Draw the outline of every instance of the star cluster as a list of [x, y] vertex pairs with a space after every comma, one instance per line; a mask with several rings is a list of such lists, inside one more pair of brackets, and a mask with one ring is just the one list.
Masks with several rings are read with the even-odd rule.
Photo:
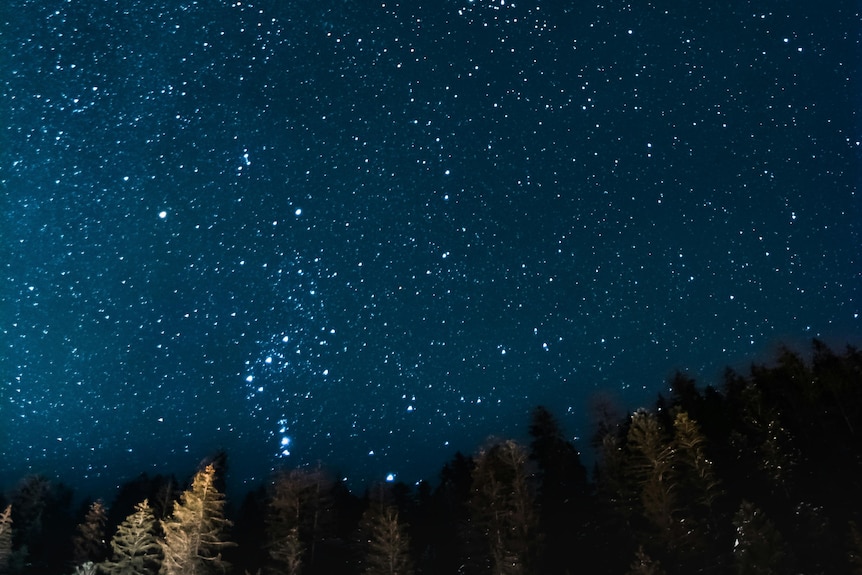
[[491, 0], [374, 3], [267, 0], [93, 3], [17, 0], [2, 16], [0, 88], [4, 102], [0, 172], [3, 194], [0, 323], [3, 481], [37, 470], [99, 490], [142, 472], [185, 472], [216, 447], [228, 449], [233, 481], [255, 483], [276, 466], [325, 461], [357, 481], [428, 478], [457, 449], [471, 451], [489, 433], [519, 434], [531, 406], [549, 404], [577, 436], [590, 434], [589, 399], [598, 392], [617, 394], [627, 407], [652, 399], [674, 368], [715, 379], [726, 363], [815, 336], [847, 341], [859, 334], [860, 161], [858, 7], [849, 2], [804, 7], [771, 1], [724, 6]]

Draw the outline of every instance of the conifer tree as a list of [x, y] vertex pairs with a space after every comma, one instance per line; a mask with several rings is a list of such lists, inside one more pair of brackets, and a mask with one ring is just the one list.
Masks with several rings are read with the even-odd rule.
[[495, 575], [528, 573], [534, 561], [537, 521], [533, 494], [527, 481], [526, 463], [527, 455], [524, 449], [516, 442], [510, 440], [497, 444], [478, 455], [473, 473], [472, 497], [470, 502], [472, 523], [481, 531], [489, 547], [491, 572]]
[[174, 507], [171, 517], [161, 521], [164, 537], [159, 541], [164, 557], [162, 567], [163, 575], [200, 575], [225, 572], [230, 567], [221, 557], [221, 550], [233, 544], [224, 539], [226, 530], [231, 524], [224, 516], [224, 496], [214, 487], [215, 469], [212, 465], [208, 465], [194, 476], [191, 488], [182, 493], [181, 499]]
[[592, 546], [589, 540], [590, 530], [583, 528], [589, 511], [589, 488], [586, 470], [581, 463], [578, 452], [572, 444], [566, 439], [558, 422], [546, 408], [539, 406], [532, 411], [529, 430], [532, 440], [530, 444], [530, 460], [535, 461], [538, 490], [536, 499], [542, 542], [542, 565], [538, 567], [544, 574], [551, 575], [562, 573], [575, 567], [576, 563]]
[[635, 559], [631, 564], [627, 575], [664, 575], [665, 572], [663, 571], [659, 562], [654, 560], [646, 554], [642, 546], [637, 549]]
[[119, 526], [111, 542], [113, 553], [112, 559], [103, 565], [104, 570], [110, 575], [153, 575], [158, 572], [161, 562], [161, 549], [155, 535], [156, 523], [153, 511], [147, 499], [135, 506], [135, 512], [128, 516]]
[[752, 450], [756, 457], [757, 467], [764, 473], [772, 488], [790, 494], [793, 471], [797, 465], [798, 455], [793, 443], [793, 437], [781, 422], [778, 411], [764, 396], [762, 380], [767, 379], [772, 372], [765, 368], [752, 367], [753, 381], [745, 385], [740, 396], [742, 401], [741, 412], [746, 426], [747, 444], [743, 448]]
[[659, 531], [660, 536], [668, 540], [674, 539], [673, 531], [677, 525], [673, 515], [676, 507], [673, 478], [673, 449], [664, 436], [664, 431], [654, 413], [639, 409], [632, 417], [627, 439], [627, 444], [631, 454], [630, 471], [640, 489], [644, 515]]
[[73, 575], [96, 575], [98, 571], [98, 567], [93, 561], [87, 561], [74, 567]]
[[689, 480], [687, 482], [698, 504], [709, 509], [713, 504], [720, 493], [719, 482], [715, 476], [712, 463], [706, 456], [704, 449], [705, 440], [697, 423], [689, 417], [686, 412], [682, 411], [676, 415], [674, 422], [674, 442], [676, 447], [675, 458]]
[[269, 538], [269, 553], [276, 569], [289, 575], [298, 575], [301, 571], [304, 549], [299, 537], [299, 527], [302, 520], [304, 501], [308, 488], [305, 472], [295, 470], [289, 473], [282, 473], [276, 478], [269, 503], [267, 522]]
[[365, 512], [362, 522], [366, 529], [367, 552], [365, 558], [365, 568], [362, 575], [412, 575], [414, 571], [410, 554], [410, 542], [406, 528], [400, 519], [398, 512], [394, 506], [376, 503], [372, 503]]
[[736, 571], [739, 575], [769, 575], [783, 573], [782, 566], [786, 556], [783, 539], [773, 523], [766, 517], [762, 511], [748, 501], [743, 501], [734, 518], [733, 523], [737, 531], [737, 536], [734, 546], [733, 552]]
[[10, 503], [0, 515], [0, 574], [6, 574], [9, 570], [9, 565], [12, 553], [12, 506]]
[[862, 575], [862, 533], [854, 522], [850, 522], [850, 541], [849, 539], [850, 548], [848, 552], [848, 558], [850, 565], [852, 575]]
[[97, 563], [101, 562], [107, 557], [108, 549], [105, 533], [105, 528], [107, 517], [105, 508], [101, 501], [97, 500], [91, 504], [83, 522], [77, 526], [76, 534], [73, 540], [73, 560], [76, 565], [82, 565], [88, 562]]
[[277, 569], [293, 575], [299, 572], [303, 564], [314, 562], [316, 547], [329, 523], [333, 502], [331, 497], [332, 481], [321, 468], [315, 469], [298, 469], [278, 475], [274, 483], [268, 511], [267, 524], [269, 535], [269, 553]]

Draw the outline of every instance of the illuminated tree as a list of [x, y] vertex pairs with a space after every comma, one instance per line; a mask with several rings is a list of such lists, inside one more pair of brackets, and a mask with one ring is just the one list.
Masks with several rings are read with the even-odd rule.
[[0, 515], [0, 574], [8, 572], [10, 559], [12, 554], [12, 506], [10, 503]]
[[159, 541], [164, 557], [162, 568], [163, 575], [201, 575], [209, 573], [219, 573], [227, 571], [230, 565], [221, 559], [221, 549], [233, 545], [224, 539], [226, 530], [231, 524], [224, 516], [224, 496], [214, 487], [215, 471], [214, 465], [208, 465], [194, 476], [191, 488], [183, 493], [179, 502], [175, 505], [170, 518], [160, 521], [165, 536]]
[[104, 570], [110, 575], [151, 575], [157, 573], [161, 562], [160, 546], [156, 538], [156, 522], [153, 511], [147, 499], [135, 506], [135, 512], [128, 516], [119, 526], [111, 542], [113, 553], [112, 559], [103, 565]]

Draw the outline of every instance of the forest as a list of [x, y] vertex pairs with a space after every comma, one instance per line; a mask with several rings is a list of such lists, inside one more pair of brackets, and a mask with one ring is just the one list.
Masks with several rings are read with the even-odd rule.
[[228, 454], [216, 453], [185, 483], [172, 477], [143, 475], [122, 486], [113, 502], [86, 501], [79, 508], [68, 488], [39, 476], [26, 477], [0, 499], [0, 573], [17, 574], [289, 575], [566, 574], [862, 574], [862, 353], [850, 345], [838, 353], [816, 339], [804, 353], [783, 347], [767, 365], [753, 363], [745, 374], [727, 368], [721, 386], [701, 386], [685, 373], [676, 373], [653, 405], [621, 415], [608, 404], [595, 406], [597, 421], [591, 441], [596, 463], [589, 471], [549, 409], [536, 406], [528, 420], [529, 442], [490, 438], [472, 454], [457, 454], [443, 466], [435, 483], [371, 485], [361, 494], [353, 493], [322, 466], [282, 470], [238, 503], [226, 500], [224, 480]]

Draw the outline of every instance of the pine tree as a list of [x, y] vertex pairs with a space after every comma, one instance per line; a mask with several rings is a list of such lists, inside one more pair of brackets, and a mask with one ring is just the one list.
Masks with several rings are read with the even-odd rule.
[[230, 567], [221, 557], [221, 550], [233, 544], [224, 539], [226, 529], [232, 524], [224, 518], [224, 496], [214, 487], [215, 469], [212, 465], [208, 465], [194, 476], [191, 488], [183, 493], [180, 500], [174, 507], [171, 517], [160, 522], [165, 536], [159, 541], [164, 557], [161, 571], [166, 575], [203, 575], [209, 573], [225, 572]]
[[88, 562], [99, 563], [107, 557], [108, 547], [105, 537], [105, 528], [107, 517], [105, 508], [101, 501], [97, 500], [91, 504], [83, 522], [77, 526], [77, 532], [73, 540], [73, 560], [76, 565], [81, 565]]
[[104, 570], [110, 575], [152, 575], [158, 572], [161, 562], [161, 549], [155, 535], [156, 523], [153, 511], [147, 499], [135, 506], [135, 512], [128, 516], [120, 525], [111, 541], [113, 552], [112, 559], [104, 564]]
[[23, 479], [11, 498], [13, 519], [15, 527], [12, 559], [13, 571], [19, 572], [25, 569], [32, 573], [55, 573], [68, 569], [72, 558], [71, 537], [57, 538], [56, 533], [72, 533], [76, 527], [70, 521], [71, 516], [69, 510], [72, 499], [72, 491], [61, 484], [53, 484], [43, 476], [33, 475]]
[[783, 539], [773, 523], [764, 515], [762, 511], [749, 502], [744, 500], [734, 517], [733, 523], [737, 530], [737, 537], [733, 550], [736, 572], [740, 575], [771, 575], [783, 572], [782, 565], [786, 557], [786, 553]]
[[98, 569], [97, 565], [91, 561], [87, 561], [82, 564], [75, 566], [73, 573], [73, 575], [97, 575]]
[[269, 553], [277, 571], [292, 575], [298, 575], [302, 566], [304, 547], [300, 541], [299, 528], [302, 519], [304, 503], [308, 490], [308, 483], [306, 473], [300, 470], [295, 470], [289, 473], [282, 473], [276, 478], [269, 503], [267, 521], [269, 540]]
[[635, 559], [630, 566], [630, 568], [627, 575], [664, 575], [665, 572], [663, 571], [659, 562], [654, 560], [647, 555], [642, 547], [639, 547], [636, 553]]
[[267, 522], [269, 537], [269, 553], [277, 569], [292, 575], [297, 574], [305, 563], [314, 564], [316, 546], [329, 524], [333, 503], [331, 496], [332, 481], [321, 468], [315, 469], [298, 469], [278, 475], [274, 483], [268, 511]]
[[854, 522], [851, 521], [849, 525], [850, 531], [848, 558], [852, 575], [862, 575], [862, 533]]
[[676, 447], [675, 459], [690, 480], [687, 482], [694, 493], [693, 496], [698, 504], [708, 509], [711, 508], [720, 493], [719, 482], [715, 476], [712, 462], [706, 457], [704, 449], [705, 441], [698, 425], [694, 420], [690, 419], [687, 413], [683, 411], [677, 414], [674, 421], [674, 443]]
[[362, 522], [366, 527], [368, 548], [365, 558], [365, 568], [362, 575], [412, 575], [414, 572], [410, 555], [410, 541], [405, 527], [399, 518], [398, 512], [393, 506], [373, 503], [366, 512]]
[[533, 494], [528, 484], [526, 468], [527, 454], [519, 444], [511, 440], [497, 444], [478, 455], [473, 473], [472, 497], [470, 502], [472, 523], [479, 529], [488, 545], [491, 571], [495, 575], [513, 575], [527, 573], [533, 564], [536, 542], [537, 519]]
[[563, 573], [576, 567], [576, 562], [594, 546], [589, 539], [591, 531], [583, 527], [589, 512], [589, 487], [586, 470], [580, 461], [579, 455], [573, 444], [567, 441], [558, 422], [546, 408], [539, 406], [532, 411], [529, 430], [532, 440], [530, 444], [530, 459], [537, 464], [536, 474], [538, 489], [536, 501], [539, 513], [539, 523], [542, 539], [542, 565], [538, 567], [545, 574]]
[[12, 506], [10, 503], [0, 515], [0, 574], [6, 574], [9, 570], [9, 565], [12, 553]]
[[676, 508], [675, 489], [673, 474], [673, 449], [664, 436], [664, 431], [654, 413], [639, 409], [632, 417], [627, 439], [628, 448], [631, 454], [631, 463], [629, 469], [640, 488], [644, 515], [659, 531], [659, 535], [667, 541], [673, 540], [675, 536], [676, 521], [673, 515]]
[[270, 550], [270, 556], [275, 564], [280, 567], [279, 572], [288, 575], [300, 575], [303, 564], [304, 547], [299, 536], [299, 528], [295, 526], [291, 528], [273, 544]]

